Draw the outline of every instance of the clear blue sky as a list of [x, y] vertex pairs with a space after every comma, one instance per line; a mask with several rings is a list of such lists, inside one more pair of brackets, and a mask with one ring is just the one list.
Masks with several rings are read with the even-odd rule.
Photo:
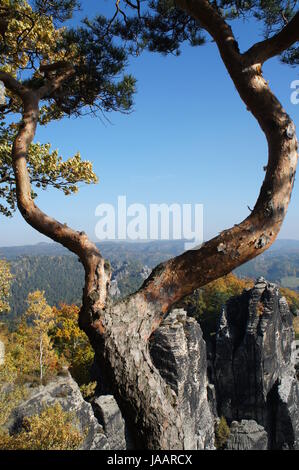
[[[97, 219], [94, 214], [96, 206], [102, 202], [116, 204], [118, 195], [126, 195], [128, 203], [204, 203], [204, 238], [207, 239], [241, 220], [249, 214], [247, 206], [253, 207], [264, 175], [263, 168], [267, 160], [267, 149], [264, 137], [254, 119], [241, 101], [220, 59], [215, 44], [210, 42], [199, 48], [184, 47], [180, 57], [167, 57], [146, 53], [130, 60], [129, 70], [138, 80], [133, 113], [129, 115], [109, 114], [110, 124], [94, 118], [66, 119], [38, 129], [36, 140], [51, 143], [65, 158], [80, 150], [83, 157], [92, 161], [101, 182], [95, 186], [83, 186], [77, 195], [68, 197], [54, 190], [41, 193], [37, 201], [41, 209], [68, 225], [85, 231], [95, 240], [94, 230]], [[290, 103], [291, 82], [299, 78], [298, 70], [280, 64], [278, 60], [272, 59], [263, 66], [264, 75], [299, 129], [299, 106]], [[28, 226], [17, 213], [12, 220], [2, 219], [0, 238], [0, 246], [29, 244], [47, 240]], [[280, 237], [299, 239], [299, 183], [297, 180], [289, 209]], [[259, 38], [260, 24], [238, 22], [232, 27], [243, 51]], [[99, 1], [89, 0], [85, 4], [85, 13], [92, 15], [99, 11]]]

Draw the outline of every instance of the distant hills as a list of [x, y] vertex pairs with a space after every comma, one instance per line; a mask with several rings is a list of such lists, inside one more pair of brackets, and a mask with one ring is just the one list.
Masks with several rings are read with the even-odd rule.
[[299, 290], [299, 240], [290, 240], [278, 239], [270, 249], [256, 258], [236, 269], [235, 272], [238, 276], [245, 277], [255, 278], [262, 275], [268, 280], [276, 283], [284, 287], [288, 287], [292, 289]]
[[[5, 258], [10, 262], [14, 280], [12, 284], [11, 307], [10, 319], [18, 316], [26, 310], [26, 300], [28, 293], [38, 289], [45, 291], [47, 300], [50, 305], [58, 305], [62, 302], [80, 304], [82, 296], [82, 290], [84, 283], [84, 273], [83, 268], [77, 257], [58, 244], [54, 243], [41, 243], [36, 245], [32, 245], [0, 248], [0, 258]], [[179, 241], [145, 243], [105, 242], [100, 244], [101, 254], [110, 261], [113, 269], [113, 279], [118, 283], [113, 287], [116, 294], [122, 297], [138, 289], [152, 268], [162, 261], [177, 255], [183, 251], [183, 242]]]
[[[146, 259], [149, 264], [152, 258], [154, 264], [156, 259], [161, 261], [161, 256], [167, 258], [178, 255], [184, 251], [184, 242], [180, 240], [172, 240], [168, 241], [135, 242], [117, 241], [105, 241], [100, 243], [96, 243], [104, 257], [111, 259], [119, 255], [126, 258], [133, 256], [139, 259]], [[37, 244], [20, 246], [0, 247], [0, 258], [13, 259], [19, 256], [53, 256], [72, 255], [72, 253], [58, 243], [52, 243], [42, 242]], [[275, 252], [280, 252], [284, 254], [299, 253], [299, 240], [287, 239], [278, 239], [262, 256], [267, 256]]]
[[[140, 242], [113, 242], [107, 241], [100, 243], [96, 243], [100, 250], [103, 256], [111, 261], [121, 258], [122, 260], [132, 258], [137, 259], [153, 266], [161, 261], [177, 255], [184, 251], [184, 242], [179, 240], [172, 241], [156, 241], [144, 243]], [[72, 255], [72, 253], [57, 243], [41, 243], [32, 245], [5, 247], [0, 247], [0, 257], [9, 260], [15, 259], [19, 256], [55, 256]]]
[[277, 239], [267, 252], [279, 251], [282, 250], [282, 251], [287, 252], [299, 251], [299, 240], [289, 239]]
[[[84, 279], [83, 267], [76, 257], [57, 243], [41, 243], [34, 245], [7, 247], [0, 247], [0, 258], [4, 258], [10, 261], [12, 271], [15, 277], [12, 287], [11, 310], [10, 317], [19, 316], [26, 308], [26, 299], [29, 292], [37, 289], [44, 290], [48, 301], [50, 305], [57, 305], [61, 302], [80, 304]], [[114, 273], [114, 279], [117, 292], [121, 297], [139, 288], [152, 268], [161, 262], [185, 251], [183, 241], [157, 241], [145, 243], [121, 242], [105, 242], [98, 244], [103, 256], [110, 260]], [[255, 259], [238, 268], [235, 272], [240, 277], [256, 278], [262, 275], [268, 280], [299, 291], [299, 240], [283, 240], [277, 240], [269, 250]]]

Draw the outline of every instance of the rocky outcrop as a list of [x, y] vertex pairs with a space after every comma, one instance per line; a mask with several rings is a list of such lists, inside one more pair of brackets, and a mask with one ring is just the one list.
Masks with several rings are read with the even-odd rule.
[[112, 279], [110, 283], [109, 290], [109, 294], [112, 298], [116, 298], [120, 297], [121, 293], [116, 279]]
[[228, 421], [253, 420], [265, 428], [268, 434], [268, 447], [275, 449], [299, 449], [299, 395], [298, 382], [295, 375], [295, 357], [294, 334], [292, 322], [292, 317], [285, 298], [281, 296], [276, 285], [267, 283], [263, 278], [259, 278], [253, 289], [245, 291], [242, 295], [229, 300], [223, 310], [216, 338], [214, 362], [214, 369], [217, 403], [219, 414], [225, 416]]
[[110, 448], [114, 450], [125, 450], [127, 447], [125, 422], [121, 414], [120, 410], [116, 401], [113, 395], [101, 395], [103, 396], [96, 397], [92, 403], [93, 408], [95, 415], [99, 422], [103, 427], [105, 433], [109, 442]]
[[240, 422], [232, 421], [230, 429], [230, 434], [228, 440], [226, 444], [226, 450], [267, 450], [268, 446], [268, 437], [267, 433], [263, 427], [259, 425], [253, 420], [243, 420]]
[[107, 437], [104, 432], [103, 428], [96, 419], [90, 404], [85, 401], [82, 396], [79, 387], [69, 374], [68, 374], [62, 377], [58, 377], [46, 386], [41, 386], [32, 390], [28, 399], [19, 406], [15, 408], [6, 426], [11, 434], [16, 433], [20, 428], [24, 417], [38, 414], [46, 407], [54, 404], [59, 403], [64, 411], [73, 412], [75, 417], [74, 424], [82, 434], [87, 433], [84, 441], [80, 448], [83, 450], [109, 450], [110, 448]]
[[183, 418], [184, 428], [184, 448], [189, 450], [194, 449], [214, 449], [214, 417], [211, 411], [208, 400], [208, 390], [207, 370], [206, 347], [199, 324], [193, 319], [187, 316], [185, 311], [177, 308], [170, 313], [153, 335], [150, 347], [151, 356], [155, 365], [164, 379], [178, 396], [179, 410]]
[[[149, 347], [153, 363], [177, 397], [177, 411], [183, 421], [184, 449], [214, 449], [214, 431], [218, 416], [224, 416], [230, 427], [230, 434], [225, 449], [235, 450], [299, 449], [299, 389], [295, 374], [296, 350], [291, 314], [286, 301], [280, 294], [277, 287], [260, 278], [252, 289], [245, 290], [242, 295], [231, 298], [223, 309], [216, 336], [207, 361], [206, 344], [199, 324], [182, 309], [175, 309], [167, 316], [151, 337]], [[98, 380], [97, 395], [90, 404], [83, 400], [79, 388], [69, 374], [59, 377], [49, 384], [32, 390], [28, 399], [15, 409], [8, 423], [8, 428], [12, 433], [17, 432], [24, 417], [41, 412], [42, 408], [58, 402], [65, 411], [73, 411], [77, 419], [77, 425], [81, 432], [88, 430], [82, 449], [105, 449], [118, 450], [134, 448], [134, 443], [115, 399], [101, 377], [99, 367], [95, 364], [93, 369], [94, 377]], [[208, 382], [207, 370], [213, 382]]]

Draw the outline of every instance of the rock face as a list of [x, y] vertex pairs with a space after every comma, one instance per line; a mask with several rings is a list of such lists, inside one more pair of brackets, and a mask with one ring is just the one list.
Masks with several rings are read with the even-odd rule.
[[176, 309], [169, 314], [153, 335], [150, 347], [150, 351], [154, 364], [159, 370], [161, 375], [178, 396], [179, 411], [183, 417], [184, 429], [184, 448], [189, 450], [194, 449], [214, 449], [214, 418], [208, 402], [208, 391], [206, 347], [199, 324], [193, 319], [188, 317], [183, 309]]
[[18, 432], [24, 417], [40, 413], [45, 406], [50, 406], [59, 403], [64, 411], [74, 412], [76, 419], [76, 423], [74, 423], [83, 434], [88, 429], [86, 438], [81, 446], [81, 450], [109, 450], [110, 448], [107, 438], [102, 427], [95, 417], [91, 405], [83, 400], [78, 384], [68, 375], [63, 377], [59, 377], [47, 385], [39, 387], [32, 392], [30, 398], [22, 403], [20, 406], [15, 409], [7, 425], [10, 433]]
[[295, 356], [294, 333], [292, 323], [292, 317], [285, 298], [281, 296], [277, 287], [273, 284], [267, 283], [263, 278], [259, 278], [253, 289], [247, 290], [240, 296], [230, 299], [223, 310], [216, 338], [214, 369], [217, 403], [219, 414], [225, 416], [228, 421], [253, 420], [265, 428], [268, 434], [268, 447], [274, 449], [299, 449], [299, 393], [298, 382], [295, 376]]
[[121, 414], [120, 410], [116, 401], [113, 395], [101, 395], [103, 396], [96, 397], [92, 404], [95, 415], [99, 422], [103, 427], [105, 433], [109, 442], [110, 448], [114, 450], [124, 450], [127, 448], [126, 437], [125, 422]]
[[226, 450], [267, 450], [268, 446], [268, 437], [267, 433], [262, 426], [258, 425], [254, 420], [243, 420], [240, 422], [232, 421], [230, 429], [230, 435], [226, 444]]
[[[242, 450], [299, 449], [299, 389], [295, 374], [296, 350], [291, 314], [286, 301], [274, 284], [267, 283], [263, 278], [259, 278], [254, 287], [245, 291], [239, 296], [231, 298], [223, 309], [215, 340], [207, 361], [206, 344], [199, 324], [182, 309], [174, 309], [152, 335], [149, 346], [153, 364], [178, 398], [178, 413], [183, 421], [184, 450], [214, 449], [214, 438], [215, 422], [218, 416], [224, 416], [230, 426], [230, 435], [226, 444], [226, 449]], [[97, 397], [93, 400], [92, 405], [83, 400], [79, 388], [70, 375], [59, 377], [46, 386], [34, 389], [29, 398], [14, 410], [8, 425], [9, 432], [16, 432], [19, 428], [23, 418], [40, 412], [44, 406], [60, 403], [63, 409], [75, 413], [80, 431], [89, 430], [81, 449], [109, 449], [114, 450], [133, 449], [134, 445], [115, 399], [101, 381], [101, 372], [94, 366], [94, 378], [98, 379]], [[208, 382], [207, 370], [212, 381]]]

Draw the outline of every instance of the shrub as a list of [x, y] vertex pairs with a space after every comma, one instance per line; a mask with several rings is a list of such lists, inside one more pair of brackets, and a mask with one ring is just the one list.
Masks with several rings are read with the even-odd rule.
[[97, 382], [93, 381], [94, 382], [89, 382], [88, 384], [84, 384], [80, 386], [80, 390], [82, 395], [84, 399], [89, 399], [93, 397], [95, 393], [96, 385], [97, 387]]
[[25, 388], [16, 384], [15, 382], [17, 374], [17, 371], [9, 354], [7, 354], [5, 360], [5, 364], [0, 367], [0, 428], [5, 424], [10, 415], [12, 411], [22, 400], [26, 398], [27, 393]]
[[216, 427], [215, 432], [215, 445], [218, 450], [224, 449], [226, 443], [228, 439], [230, 434], [230, 430], [226, 420], [224, 416], [222, 416], [219, 421]]
[[0, 448], [3, 450], [74, 450], [78, 448], [84, 439], [84, 435], [75, 427], [73, 414], [62, 410], [60, 403], [44, 409], [40, 415], [36, 415], [29, 417], [23, 418], [22, 429], [18, 434], [13, 435], [3, 432], [0, 435]]

